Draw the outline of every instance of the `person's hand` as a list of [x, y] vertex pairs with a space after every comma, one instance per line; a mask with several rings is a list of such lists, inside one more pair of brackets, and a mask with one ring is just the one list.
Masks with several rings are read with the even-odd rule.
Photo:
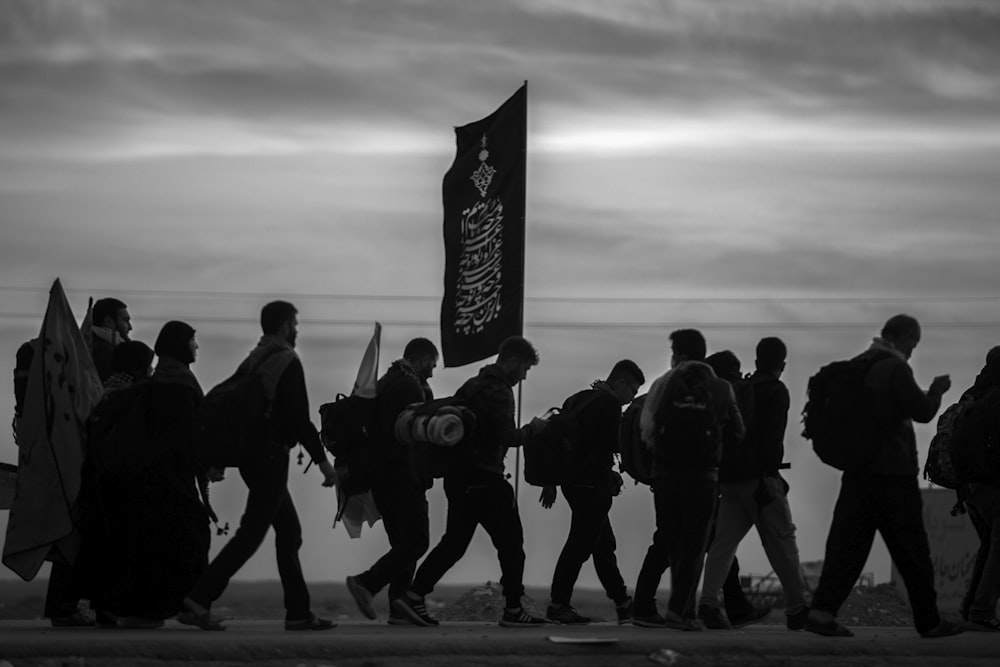
[[207, 468], [206, 475], [209, 482], [218, 482], [225, 479], [225, 468], [212, 465]]
[[334, 487], [338, 480], [338, 475], [334, 468], [333, 464], [328, 460], [324, 460], [319, 464], [319, 468], [324, 477], [324, 480], [322, 484], [325, 487]]
[[548, 509], [552, 507], [557, 497], [557, 486], [544, 486], [539, 498], [540, 503], [544, 508]]
[[951, 385], [950, 375], [941, 375], [935, 377], [932, 382], [929, 389], [930, 394], [942, 395], [950, 389]]
[[611, 484], [612, 496], [616, 496], [620, 494], [624, 485], [624, 481], [620, 473], [612, 469], [611, 474]]

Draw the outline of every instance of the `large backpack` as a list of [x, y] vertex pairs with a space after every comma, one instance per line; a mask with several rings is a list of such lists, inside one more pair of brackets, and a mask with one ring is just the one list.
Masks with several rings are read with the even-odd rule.
[[756, 393], [755, 387], [760, 381], [754, 380], [750, 374], [730, 383], [733, 389], [740, 415], [744, 425], [744, 437], [737, 438], [727, 429], [723, 429], [722, 438], [722, 456], [719, 469], [736, 470], [743, 471], [756, 465], [758, 458], [758, 451], [756, 437], [755, 411]]
[[951, 489], [957, 489], [962, 483], [953, 463], [951, 451], [955, 430], [955, 426], [963, 411], [970, 405], [972, 401], [960, 401], [950, 406], [939, 416], [936, 427], [936, 432], [930, 443], [927, 459], [924, 467], [923, 476], [935, 485]]
[[206, 466], [231, 467], [239, 466], [250, 457], [265, 450], [270, 443], [273, 432], [271, 421], [272, 398], [268, 396], [263, 377], [257, 372], [267, 360], [284, 349], [275, 346], [265, 352], [259, 360], [213, 387], [205, 396], [196, 416], [195, 429], [195, 449]]
[[700, 362], [685, 362], [675, 367], [669, 374], [654, 415], [654, 436], [655, 448], [654, 459], [662, 460], [665, 465], [682, 469], [709, 469], [718, 467], [721, 456], [721, 429], [713, 405], [711, 382], [716, 376], [708, 365]]
[[874, 364], [888, 357], [888, 352], [833, 362], [823, 367], [808, 380], [807, 399], [803, 412], [803, 437], [811, 441], [815, 452], [824, 463], [843, 471], [863, 469], [880, 454], [885, 438], [885, 427], [876, 414], [871, 389], [866, 386], [866, 378]]
[[334, 401], [322, 404], [319, 409], [321, 425], [320, 435], [324, 446], [335, 458], [335, 466], [348, 470], [341, 488], [348, 496], [370, 490], [371, 481], [378, 465], [378, 458], [372, 437], [373, 419], [375, 414], [376, 398], [368, 398], [354, 394], [348, 395], [338, 392]]
[[971, 401], [964, 407], [955, 423], [950, 449], [951, 460], [960, 482], [982, 482], [995, 484], [1000, 483], [1000, 425], [1000, 389], [994, 389], [988, 393]]
[[620, 470], [633, 478], [637, 483], [652, 484], [652, 452], [641, 438], [640, 425], [640, 417], [647, 395], [644, 394], [635, 398], [624, 412], [622, 418], [619, 429], [619, 436]]
[[475, 450], [474, 445], [477, 418], [473, 410], [468, 407], [466, 400], [457, 393], [453, 396], [412, 405], [399, 414], [395, 424], [395, 434], [398, 441], [411, 447], [411, 460], [419, 478], [428, 479], [442, 478], [455, 472], [471, 461]]
[[524, 465], [524, 478], [527, 483], [536, 486], [555, 486], [569, 483], [575, 480], [586, 465], [589, 452], [583, 450], [582, 434], [578, 416], [601, 395], [594, 389], [592, 395], [585, 398], [574, 408], [569, 410], [565, 404], [562, 409], [552, 408], [544, 414], [541, 423], [537, 423], [532, 433], [523, 443]]

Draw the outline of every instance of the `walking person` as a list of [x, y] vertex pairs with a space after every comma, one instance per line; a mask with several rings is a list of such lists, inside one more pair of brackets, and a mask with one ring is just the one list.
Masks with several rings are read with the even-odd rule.
[[876, 532], [881, 534], [906, 587], [916, 629], [922, 637], [931, 638], [953, 635], [963, 631], [964, 626], [941, 618], [937, 607], [933, 568], [927, 535], [922, 516], [922, 502], [917, 479], [919, 468], [915, 433], [911, 422], [929, 423], [938, 411], [942, 396], [951, 386], [948, 375], [936, 376], [926, 392], [917, 385], [908, 362], [921, 337], [921, 327], [915, 318], [901, 313], [889, 319], [868, 350], [858, 356], [872, 364], [864, 380], [881, 428], [881, 449], [874, 460], [861, 469], [844, 471], [828, 536], [823, 568], [805, 624], [805, 630], [827, 636], [848, 637], [854, 634], [837, 620], [837, 613], [853, 588], [869, 555]]
[[297, 512], [287, 487], [290, 449], [298, 442], [304, 446], [324, 476], [323, 486], [332, 487], [336, 482], [336, 474], [326, 455], [315, 427], [311, 421], [303, 367], [295, 351], [298, 325], [297, 310], [293, 304], [283, 301], [273, 301], [263, 307], [260, 319], [263, 336], [237, 371], [259, 373], [267, 394], [272, 399], [267, 448], [250, 453], [238, 470], [248, 489], [246, 507], [235, 534], [216, 556], [183, 601], [184, 611], [177, 616], [180, 622], [209, 630], [226, 629], [210, 612], [211, 604], [222, 595], [231, 578], [255, 553], [270, 528], [274, 529], [277, 566], [284, 593], [285, 630], [326, 630], [336, 625], [330, 620], [317, 617], [310, 609], [310, 598], [298, 555], [302, 542], [302, 531]]
[[[590, 618], [580, 615], [571, 604], [573, 590], [583, 564], [592, 558], [598, 578], [607, 596], [614, 603], [619, 624], [631, 621], [631, 600], [617, 563], [615, 537], [609, 516], [614, 496], [620, 494], [622, 478], [613, 468], [615, 455], [618, 450], [618, 438], [622, 406], [632, 401], [645, 378], [641, 370], [633, 361], [626, 359], [616, 363], [606, 379], [595, 381], [589, 389], [575, 393], [564, 401], [563, 410], [575, 413], [581, 432], [579, 472], [574, 481], [560, 486], [572, 513], [569, 533], [554, 570], [546, 619], [554, 623], [569, 625], [584, 625], [591, 622]], [[543, 506], [550, 509], [556, 498], [556, 487], [543, 487], [540, 500]]]
[[778, 472], [784, 468], [784, 438], [790, 401], [788, 390], [779, 377], [784, 372], [787, 349], [783, 341], [774, 337], [761, 338], [756, 348], [756, 369], [748, 381], [752, 404], [744, 415], [748, 424], [745, 438], [725, 443], [720, 471], [720, 498], [714, 538], [709, 548], [705, 564], [704, 578], [698, 613], [699, 618], [709, 629], [731, 629], [731, 621], [723, 611], [720, 598], [723, 581], [731, 567], [738, 546], [751, 527], [756, 527], [766, 555], [781, 584], [785, 599], [786, 626], [792, 630], [803, 630], [807, 613], [805, 587], [787, 494], [789, 486]]
[[436, 346], [427, 338], [415, 338], [406, 345], [402, 358], [393, 362], [376, 385], [373, 443], [379, 464], [371, 479], [371, 493], [384, 525], [391, 549], [360, 575], [346, 577], [347, 587], [364, 616], [374, 620], [376, 615], [372, 602], [373, 597], [387, 585], [390, 604], [389, 624], [411, 624], [410, 618], [393, 607], [392, 601], [402, 596], [410, 586], [418, 561], [429, 548], [429, 523], [426, 493], [433, 480], [421, 479], [411, 459], [410, 447], [398, 441], [394, 430], [397, 417], [408, 405], [433, 400], [428, 382], [440, 357]]
[[[648, 394], [640, 418], [641, 435], [653, 454], [653, 488], [656, 523], [653, 541], [644, 559], [635, 588], [632, 623], [640, 627], [667, 627], [685, 630], [703, 630], [695, 615], [695, 597], [718, 496], [718, 471], [724, 430], [741, 439], [744, 428], [732, 387], [718, 378], [704, 360], [706, 356], [706, 342], [700, 331], [680, 328], [670, 334], [672, 355], [670, 371], [655, 381]], [[671, 569], [671, 593], [666, 612], [662, 615], [657, 610], [655, 594], [667, 566]]]
[[530, 368], [539, 363], [538, 355], [532, 344], [521, 336], [506, 338], [500, 345], [496, 362], [483, 367], [476, 376], [466, 381], [454, 396], [464, 400], [478, 418], [473, 443], [462, 443], [469, 455], [454, 470], [444, 476], [444, 488], [448, 503], [445, 533], [418, 568], [410, 589], [392, 602], [394, 608], [419, 626], [436, 626], [439, 622], [427, 614], [425, 597], [448, 571], [465, 553], [479, 524], [483, 526], [496, 548], [501, 570], [500, 582], [505, 600], [505, 608], [499, 623], [504, 628], [536, 627], [544, 624], [546, 620], [531, 615], [522, 607], [524, 562], [523, 531], [513, 487], [504, 477], [504, 459], [508, 448], [522, 445], [523, 435], [515, 425], [515, 403], [512, 388], [525, 378]]
[[92, 312], [92, 332], [90, 352], [102, 383], [106, 382], [113, 372], [112, 361], [114, 350], [121, 343], [129, 340], [129, 334], [132, 330], [131, 315], [126, 304], [119, 299], [108, 297], [97, 300], [94, 304]]

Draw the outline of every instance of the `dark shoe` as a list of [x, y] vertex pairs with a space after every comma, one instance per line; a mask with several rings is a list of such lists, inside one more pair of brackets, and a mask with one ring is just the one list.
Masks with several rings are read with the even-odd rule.
[[336, 627], [336, 623], [329, 619], [321, 618], [311, 613], [309, 619], [293, 620], [286, 620], [284, 624], [285, 631], [319, 631], [328, 630]]
[[794, 614], [786, 614], [786, 625], [789, 630], [797, 631], [804, 630], [809, 611], [808, 607], [806, 607]]
[[550, 605], [547, 609], [545, 619], [549, 622], [564, 625], [586, 625], [591, 623], [592, 619], [581, 615], [570, 605]]
[[966, 629], [965, 623], [951, 621], [942, 619], [935, 627], [919, 635], [924, 638], [939, 638], [957, 635], [963, 633]]
[[513, 628], [541, 627], [547, 624], [545, 619], [533, 616], [526, 611], [522, 606], [513, 611], [505, 609], [502, 617], [498, 624], [502, 627]]
[[733, 626], [721, 608], [715, 607], [709, 607], [705, 605], [700, 605], [698, 609], [698, 618], [703, 624], [705, 628], [716, 630], [731, 630]]
[[76, 612], [65, 616], [55, 617], [51, 617], [50, 622], [52, 627], [62, 628], [69, 627], [92, 627], [96, 625], [96, 621], [80, 609]]
[[745, 613], [737, 615], [729, 615], [728, 617], [733, 628], [739, 629], [766, 619], [770, 615], [772, 608], [768, 604], [760, 607], [751, 607]]
[[685, 618], [670, 609], [664, 615], [665, 627], [687, 631], [703, 631], [704, 627], [698, 619], [692, 618]]
[[817, 621], [808, 614], [803, 627], [803, 630], [824, 636], [833, 637], [850, 637], [855, 636], [853, 632], [841, 624], [834, 618], [823, 622]]
[[632, 612], [633, 600], [630, 596], [625, 602], [620, 605], [616, 605], [617, 624], [621, 625], [630, 623], [632, 619]]
[[633, 613], [631, 621], [632, 625], [634, 626], [646, 628], [666, 628], [666, 623], [664, 617], [658, 613], [655, 612], [650, 614], [637, 614]]
[[415, 625], [426, 627], [434, 627], [439, 625], [439, 621], [429, 616], [424, 601], [422, 597], [417, 600], [412, 599], [407, 593], [402, 596], [391, 601], [391, 607], [399, 613], [407, 618]]
[[356, 603], [359, 610], [367, 619], [374, 620], [377, 616], [372, 604], [373, 594], [359, 582], [357, 577], [351, 576], [346, 577], [346, 585], [348, 590]]
[[95, 612], [97, 626], [101, 628], [117, 628], [117, 617], [109, 612], [101, 610]]
[[117, 618], [116, 624], [118, 628], [127, 629], [156, 629], [162, 627], [164, 623], [163, 619], [134, 616], [123, 616]]
[[177, 615], [176, 620], [182, 624], [194, 626], [207, 631], [223, 631], [227, 629], [222, 623], [222, 619], [216, 618], [210, 614], [210, 610], [196, 603], [189, 598], [185, 598], [182, 603], [183, 609]]
[[987, 620], [971, 620], [967, 621], [965, 630], [969, 631], [980, 632], [1000, 632], [1000, 619], [994, 617]]

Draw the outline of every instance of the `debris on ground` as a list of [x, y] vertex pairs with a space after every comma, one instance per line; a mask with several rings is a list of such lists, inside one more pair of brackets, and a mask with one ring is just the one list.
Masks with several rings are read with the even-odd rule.
[[[505, 601], [500, 583], [487, 581], [484, 585], [477, 586], [464, 594], [452, 603], [445, 605], [434, 614], [440, 621], [498, 621], [504, 613]], [[526, 595], [522, 597], [522, 605], [527, 612], [537, 616], [541, 615], [532, 597]]]

